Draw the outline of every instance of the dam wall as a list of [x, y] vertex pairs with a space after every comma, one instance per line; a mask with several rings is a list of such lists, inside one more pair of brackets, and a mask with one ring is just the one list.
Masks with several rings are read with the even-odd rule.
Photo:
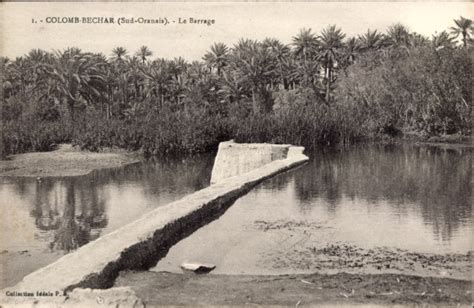
[[214, 164], [211, 177], [211, 184], [217, 183], [227, 178], [243, 174], [256, 169], [273, 161], [285, 159], [289, 156], [303, 154], [304, 147], [299, 147], [288, 145], [266, 144], [260, 144], [244, 143], [240, 144], [232, 141], [220, 143], [217, 155]]
[[[237, 145], [233, 143], [226, 143], [222, 147], [222, 152], [217, 154], [217, 162], [213, 171], [215, 184], [162, 207], [157, 208], [134, 221], [81, 247], [76, 251], [66, 255], [55, 262], [28, 275], [15, 286], [1, 291], [3, 296], [7, 292], [34, 292], [40, 290], [57, 294], [63, 294], [77, 288], [92, 288], [101, 289], [110, 287], [121, 270], [145, 270], [153, 266], [165, 255], [172, 246], [198, 229], [223, 214], [232, 203], [262, 181], [279, 173], [295, 167], [307, 161], [308, 157], [302, 154], [304, 148], [287, 146], [251, 145], [248, 156], [244, 153], [246, 145]], [[229, 166], [241, 161], [246, 167], [227, 170]], [[258, 153], [263, 153], [263, 158], [259, 160]], [[235, 155], [239, 158], [226, 157]], [[249, 169], [254, 165], [256, 169]]]

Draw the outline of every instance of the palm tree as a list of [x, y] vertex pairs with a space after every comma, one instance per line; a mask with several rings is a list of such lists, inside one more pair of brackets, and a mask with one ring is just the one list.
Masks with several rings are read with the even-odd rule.
[[341, 52], [344, 47], [343, 38], [344, 40], [345, 35], [340, 28], [337, 28], [335, 24], [324, 29], [319, 37], [320, 44], [319, 49], [320, 52], [319, 57], [322, 59], [325, 70], [326, 90], [325, 99], [328, 103], [330, 99], [330, 90], [331, 86], [334, 81], [333, 70], [339, 59]]
[[51, 57], [47, 53], [42, 51], [38, 49], [39, 50], [33, 50], [27, 55], [23, 57], [18, 57], [13, 61], [6, 67], [7, 71], [7, 77], [6, 81], [10, 82], [12, 93], [20, 93], [24, 94], [35, 85], [37, 77], [37, 69], [41, 64], [50, 62]]
[[354, 63], [359, 54], [361, 50], [361, 48], [359, 42], [355, 37], [350, 37], [345, 43], [341, 61], [344, 66], [345, 67], [346, 67]]
[[384, 36], [380, 33], [377, 32], [377, 30], [372, 31], [368, 28], [367, 32], [362, 35], [359, 35], [358, 38], [359, 44], [362, 51], [375, 50], [377, 50], [381, 49], [384, 45]]
[[295, 47], [294, 52], [296, 56], [300, 57], [302, 56], [305, 64], [309, 58], [314, 55], [319, 43], [316, 35], [312, 33], [311, 29], [301, 29], [298, 35], [293, 38], [293, 44]]
[[105, 109], [105, 115], [107, 116], [105, 116], [107, 120], [111, 118], [112, 114], [112, 106], [114, 101], [114, 97], [116, 92], [115, 90], [117, 86], [117, 79], [116, 71], [114, 71], [113, 66], [109, 65], [108, 69], [105, 69], [103, 75], [105, 88], [105, 92], [104, 97], [105, 95], [104, 104], [105, 102], [105, 107], [104, 109], [102, 105], [102, 110]]
[[189, 66], [186, 72], [186, 73], [193, 84], [202, 83], [207, 83], [207, 82], [209, 78], [209, 72], [205, 67], [203, 63], [198, 61], [193, 61]]
[[218, 94], [231, 103], [239, 102], [243, 99], [247, 98], [243, 84], [242, 80], [237, 77], [236, 75], [231, 72], [224, 72], [223, 77], [220, 81], [221, 83], [220, 89], [218, 90]]
[[270, 104], [267, 98], [267, 86], [274, 75], [275, 71], [275, 65], [268, 49], [264, 48], [261, 43], [249, 40], [243, 41], [242, 40], [234, 47], [230, 63], [231, 69], [235, 72], [236, 76], [246, 83], [250, 89], [252, 96], [253, 109], [255, 113], [259, 110], [259, 106], [257, 102], [257, 95], [259, 94], [265, 99], [263, 101], [265, 109], [269, 110]]
[[140, 59], [135, 56], [131, 56], [133, 57], [128, 57], [126, 61], [126, 66], [128, 73], [128, 74], [130, 81], [134, 88], [134, 96], [137, 100], [137, 98], [141, 98], [143, 94], [143, 79], [144, 79], [140, 69]]
[[470, 32], [468, 31], [473, 31], [474, 27], [473, 26], [473, 21], [470, 19], [460, 16], [460, 19], [454, 20], [456, 27], [451, 27], [451, 33], [455, 35], [457, 37], [462, 34], [463, 47], [466, 48], [469, 40], [470, 40], [471, 36]]
[[0, 86], [2, 87], [2, 91], [0, 91], [0, 92], [4, 95], [1, 97], [6, 98], [10, 97], [13, 93], [12, 94], [13, 88], [13, 84], [11, 78], [11, 71], [10, 67], [12, 62], [11, 61], [8, 57], [1, 57], [0, 55], [0, 72], [4, 72], [0, 74], [1, 81]]
[[153, 52], [148, 48], [149, 47], [143, 46], [136, 52], [136, 56], [137, 56], [142, 60], [142, 64], [145, 64], [147, 57], [149, 57], [153, 55]]
[[398, 48], [398, 47], [402, 47], [406, 48], [410, 46], [410, 34], [408, 29], [403, 25], [399, 23], [392, 25], [388, 27], [387, 34], [387, 42], [392, 46]]
[[425, 47], [430, 45], [430, 41], [429, 38], [415, 32], [414, 32], [410, 34], [410, 45], [414, 47]]
[[52, 56], [51, 54], [43, 50], [39, 49], [31, 49], [26, 58], [31, 62], [33, 63], [37, 63], [48, 62], [50, 59], [51, 61]]
[[44, 63], [51, 63], [53, 55], [47, 52], [40, 49], [32, 49], [25, 58], [26, 62], [26, 67], [27, 80], [25, 80], [27, 86], [35, 84], [38, 77], [38, 68]]
[[169, 72], [169, 67], [168, 62], [164, 59], [158, 59], [140, 69], [146, 81], [146, 92], [148, 97], [155, 95], [160, 98], [160, 104], [161, 108], [164, 105], [166, 92], [167, 92], [168, 88], [172, 81], [171, 75]]
[[234, 55], [235, 53], [239, 53], [248, 52], [252, 50], [258, 42], [250, 39], [245, 39], [241, 38], [234, 46], [232, 51], [233, 51]]
[[219, 76], [221, 76], [222, 69], [227, 65], [228, 61], [228, 53], [229, 49], [228, 48], [225, 44], [221, 43], [215, 43], [211, 46], [211, 50], [204, 55], [203, 59], [210, 69], [211, 68], [216, 68], [218, 77]]
[[181, 104], [182, 100], [185, 96], [184, 94], [188, 86], [189, 81], [185, 73], [186, 73], [188, 67], [188, 63], [181, 57], [172, 59], [174, 60], [168, 62], [168, 74], [170, 74], [171, 80], [170, 84], [170, 88], [172, 93], [172, 96], [177, 102], [179, 106]]
[[187, 61], [183, 58], [181, 57], [176, 57], [178, 58], [174, 58], [172, 62], [174, 69], [174, 74], [177, 75], [183, 74], [183, 73], [187, 71], [188, 65]]
[[286, 45], [280, 42], [279, 40], [270, 38], [266, 38], [262, 43], [262, 47], [268, 49], [271, 55], [277, 63], [279, 72], [279, 82], [287, 89], [287, 83], [286, 81], [284, 68], [288, 61], [288, 57], [290, 56], [290, 48]]
[[433, 35], [432, 40], [432, 46], [436, 49], [438, 50], [442, 48], [454, 48], [455, 46], [454, 38], [449, 35], [446, 31], [442, 31], [441, 33]]
[[317, 61], [310, 61], [306, 62], [300, 61], [295, 61], [290, 68], [289, 71], [288, 79], [294, 83], [298, 84], [303, 87], [311, 88], [314, 92], [319, 94], [319, 89], [316, 88], [319, 74], [320, 75], [321, 67]]
[[122, 47], [118, 46], [120, 47], [115, 47], [112, 51], [113, 58], [120, 61], [124, 59], [122, 58], [125, 57], [128, 52], [124, 47]]
[[82, 53], [77, 49], [68, 49], [63, 52], [57, 51], [54, 60], [51, 64], [47, 63], [42, 65], [40, 69], [41, 78], [39, 78], [36, 87], [41, 89], [44, 97], [51, 96], [55, 97], [60, 101], [65, 102], [69, 110], [72, 122], [74, 123], [74, 113], [75, 105], [84, 101], [92, 103], [103, 96], [102, 91], [104, 81], [103, 72], [103, 67], [108, 64], [99, 56], [89, 53]]

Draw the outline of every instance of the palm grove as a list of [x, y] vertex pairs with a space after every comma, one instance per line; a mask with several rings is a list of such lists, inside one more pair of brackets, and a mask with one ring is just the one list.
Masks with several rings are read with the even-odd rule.
[[404, 133], [416, 134], [424, 138], [445, 134], [471, 135], [471, 97], [473, 46], [473, 25], [471, 20], [461, 17], [455, 20], [452, 28], [429, 37], [412, 32], [401, 24], [394, 24], [384, 33], [370, 29], [356, 37], [347, 37], [336, 25], [328, 26], [319, 33], [304, 28], [294, 36], [290, 46], [270, 37], [261, 41], [241, 39], [231, 47], [216, 42], [200, 61], [188, 62], [182, 58], [168, 59], [152, 59], [153, 52], [144, 45], [134, 54], [121, 47], [114, 48], [110, 57], [73, 48], [52, 53], [36, 49], [14, 60], [2, 57], [1, 62], [3, 96], [1, 116], [3, 154], [48, 150], [58, 143], [71, 142], [85, 149], [94, 150], [112, 146], [142, 151], [147, 155], [206, 152], [215, 147], [220, 141], [232, 138], [244, 142], [267, 142], [300, 144], [310, 148], [320, 145], [347, 143], [363, 139], [382, 138]]

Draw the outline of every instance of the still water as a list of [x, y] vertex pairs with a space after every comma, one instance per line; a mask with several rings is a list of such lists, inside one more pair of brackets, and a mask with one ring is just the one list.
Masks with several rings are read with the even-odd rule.
[[[265, 273], [266, 254], [277, 255], [304, 245], [323, 246], [329, 243], [341, 242], [370, 249], [384, 246], [422, 252], [445, 253], [465, 253], [472, 250], [471, 148], [445, 148], [411, 145], [399, 146], [364, 145], [342, 150], [310, 153], [311, 161], [298, 169], [277, 176], [264, 182], [234, 203], [223, 216], [200, 229], [173, 247], [165, 258], [159, 262], [155, 270], [179, 271], [179, 265], [185, 261], [211, 262], [217, 265], [216, 273]], [[138, 218], [143, 214], [209, 185], [213, 161], [212, 154], [185, 159], [148, 162], [114, 170], [102, 170], [85, 177], [45, 179], [0, 178], [0, 287], [13, 285], [29, 273], [52, 262], [67, 253]]]
[[67, 253], [138, 218], [143, 214], [209, 185], [214, 156], [210, 154], [176, 160], [150, 161], [117, 169], [96, 171], [87, 176], [68, 178], [44, 178], [40, 180], [24, 178], [0, 178], [0, 288], [14, 284], [33, 271], [52, 262]]
[[240, 199], [220, 218], [197, 231], [173, 247], [168, 254], [153, 270], [179, 272], [181, 262], [203, 262], [218, 265], [213, 274], [278, 274], [310, 271], [315, 268], [313, 251], [335, 244], [345, 247], [356, 247], [368, 252], [393, 250], [420, 253], [448, 254], [455, 253], [465, 254], [472, 250], [473, 222], [472, 216], [471, 165], [471, 150], [467, 148], [448, 149], [436, 147], [410, 145], [400, 146], [365, 145], [337, 151], [310, 153], [311, 161], [300, 168], [277, 176], [261, 184]]

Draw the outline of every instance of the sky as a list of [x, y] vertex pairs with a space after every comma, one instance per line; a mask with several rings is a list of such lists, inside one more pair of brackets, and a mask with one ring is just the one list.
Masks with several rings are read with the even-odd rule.
[[[389, 25], [400, 22], [413, 31], [430, 36], [454, 25], [453, 19], [463, 16], [474, 20], [474, 3], [470, 2], [218, 2], [94, 2], [66, 3], [62, 2], [24, 3], [2, 2], [0, 6], [0, 55], [12, 58], [23, 55], [33, 48], [39, 48], [49, 51], [73, 47], [78, 47], [85, 51], [101, 52], [108, 56], [114, 47], [123, 46], [133, 55], [143, 45], [148, 46], [153, 52], [153, 57], [173, 58], [180, 56], [188, 60], [199, 60], [214, 42], [222, 42], [231, 46], [241, 38], [262, 39], [269, 37], [276, 38], [287, 44], [291, 43], [293, 37], [303, 28], [311, 28], [314, 32], [318, 32], [328, 25], [337, 24], [349, 37], [364, 33], [368, 28], [385, 31]], [[47, 17], [96, 17], [133, 18], [157, 19], [166, 17], [171, 24], [119, 24], [46, 23]], [[212, 26], [200, 24], [180, 24], [179, 19], [189, 21], [189, 18], [216, 20]]]

